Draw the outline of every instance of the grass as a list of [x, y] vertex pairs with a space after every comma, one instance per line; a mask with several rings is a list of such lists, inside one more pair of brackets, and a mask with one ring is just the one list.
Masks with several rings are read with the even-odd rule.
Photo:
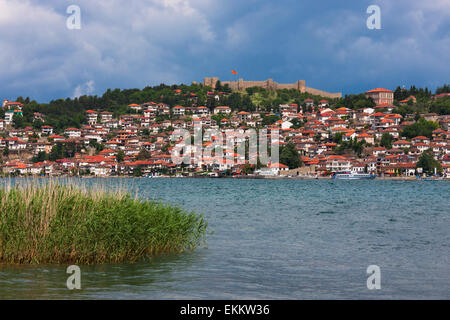
[[164, 253], [180, 253], [187, 250], [192, 250], [203, 242], [206, 233], [207, 223], [201, 215], [187, 212], [180, 208], [156, 202], [140, 200], [123, 189], [107, 190], [106, 186], [87, 186], [80, 183], [64, 183], [53, 180], [42, 182], [28, 180], [14, 185], [10, 182], [0, 186], [0, 263], [13, 264], [88, 264], [132, 262]]

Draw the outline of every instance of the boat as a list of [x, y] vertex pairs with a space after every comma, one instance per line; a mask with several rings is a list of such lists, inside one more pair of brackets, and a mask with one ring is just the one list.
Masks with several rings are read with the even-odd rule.
[[416, 176], [416, 179], [420, 181], [439, 181], [444, 180], [444, 178], [439, 176], [435, 176], [425, 177]]
[[365, 173], [347, 172], [337, 172], [333, 174], [332, 179], [339, 179], [350, 180], [369, 179], [374, 179], [376, 178], [376, 174]]

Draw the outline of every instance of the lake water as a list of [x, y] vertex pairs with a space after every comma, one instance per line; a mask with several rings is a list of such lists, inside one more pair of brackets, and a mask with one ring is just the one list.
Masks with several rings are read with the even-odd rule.
[[[0, 266], [0, 298], [7, 299], [277, 299], [450, 299], [450, 182], [385, 181], [291, 180], [181, 179], [143, 179], [109, 179], [100, 181], [109, 184], [128, 184], [133, 188], [139, 188], [139, 196], [177, 204], [188, 210], [204, 213], [209, 222], [209, 229], [215, 232], [208, 236], [206, 246], [186, 254], [160, 257], [144, 263], [89, 266], [81, 266], [81, 278], [82, 290], [68, 290], [66, 286], [66, 266]], [[368, 276], [366, 270], [369, 265], [378, 265], [381, 270], [381, 290], [368, 290], [366, 284]]]

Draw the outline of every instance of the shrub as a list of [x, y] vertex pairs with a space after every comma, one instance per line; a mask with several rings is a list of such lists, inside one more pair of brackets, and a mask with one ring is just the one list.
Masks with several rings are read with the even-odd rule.
[[5, 183], [0, 189], [0, 263], [22, 264], [61, 263], [85, 264], [131, 262], [163, 253], [177, 253], [193, 249], [202, 243], [206, 233], [207, 223], [201, 215], [186, 212], [181, 208], [151, 201], [141, 200], [120, 189], [108, 192], [105, 187], [94, 186], [90, 187], [74, 183], [63, 183], [52, 180], [41, 183], [29, 180], [18, 184]]

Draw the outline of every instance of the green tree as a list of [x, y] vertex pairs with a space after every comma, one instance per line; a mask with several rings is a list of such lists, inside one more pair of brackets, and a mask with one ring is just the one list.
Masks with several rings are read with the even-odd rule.
[[141, 167], [137, 167], [133, 172], [133, 176], [136, 177], [141, 177], [143, 174]]
[[[82, 147], [81, 146], [80, 144], [74, 141], [69, 141], [64, 144], [64, 152], [63, 157], [66, 157], [71, 158], [75, 156], [75, 154], [81, 152]], [[101, 144], [100, 147], [101, 149]]]
[[289, 143], [280, 149], [280, 163], [288, 166], [290, 170], [291, 169], [299, 168], [302, 164], [299, 153], [298, 152], [293, 143]]
[[337, 154], [342, 154], [350, 150], [354, 152], [359, 156], [361, 155], [364, 148], [365, 142], [365, 140], [358, 141], [356, 140], [351, 139], [348, 141], [342, 141], [341, 144], [336, 147], [335, 150]]
[[380, 145], [386, 148], [387, 149], [391, 149], [392, 147], [392, 142], [394, 138], [392, 135], [386, 132], [384, 132], [381, 138]]
[[411, 125], [404, 127], [403, 131], [402, 132], [402, 136], [409, 138], [412, 138], [418, 136], [425, 136], [429, 138], [433, 137], [432, 136], [432, 132], [438, 128], [439, 128], [439, 124], [433, 121], [428, 121], [422, 118], [419, 118], [417, 122]]
[[42, 162], [46, 160], [48, 160], [48, 156], [46, 152], [42, 151], [39, 151], [34, 157], [33, 155], [32, 161], [33, 163]]
[[432, 103], [430, 109], [431, 112], [434, 112], [440, 115], [446, 115], [450, 114], [450, 97], [442, 97], [433, 102]]
[[303, 122], [299, 119], [297, 118], [295, 118], [291, 120], [293, 130], [294, 129], [298, 129], [303, 126]]
[[221, 92], [223, 89], [221, 83], [221, 81], [219, 80], [216, 82], [215, 89], [217, 92]]
[[13, 117], [13, 125], [15, 129], [20, 129], [25, 127], [26, 125], [25, 121], [22, 115], [14, 114]]
[[450, 84], [445, 84], [441, 87], [438, 87], [436, 90], [436, 94], [449, 93], [450, 93]]
[[262, 122], [262, 124], [263, 126], [275, 124], [274, 123], [282, 118], [278, 117], [280, 116], [275, 115], [271, 115], [267, 116], [263, 115]]
[[422, 168], [424, 173], [428, 174], [429, 175], [434, 174], [435, 168], [436, 168], [437, 173], [440, 174], [442, 173], [442, 167], [440, 163], [435, 159], [431, 151], [432, 150], [427, 150], [422, 153], [422, 154], [419, 159], [419, 160], [416, 165], [416, 168]]
[[118, 163], [123, 162], [124, 160], [125, 154], [123, 150], [119, 150], [117, 154], [116, 155], [116, 159]]
[[250, 174], [254, 173], [255, 169], [255, 166], [251, 164], [245, 164], [243, 168], [242, 167], [242, 172], [247, 175]]
[[141, 149], [136, 158], [138, 160], [146, 160], [150, 158], [151, 154], [150, 152], [145, 149]]
[[89, 146], [92, 147], [96, 149], [96, 153], [98, 153], [106, 148], [104, 146], [102, 143], [98, 143], [96, 139], [91, 139], [89, 142]]
[[66, 151], [64, 146], [63, 143], [58, 142], [57, 144], [52, 147], [52, 149], [48, 157], [50, 161], [55, 161], [58, 159], [63, 159], [65, 156]]
[[344, 134], [341, 132], [339, 132], [335, 134], [333, 138], [333, 142], [339, 144], [343, 141], [342, 140]]
[[222, 89], [224, 93], [231, 93], [232, 91], [228, 83], [226, 83], [223, 87], [223, 89]]

